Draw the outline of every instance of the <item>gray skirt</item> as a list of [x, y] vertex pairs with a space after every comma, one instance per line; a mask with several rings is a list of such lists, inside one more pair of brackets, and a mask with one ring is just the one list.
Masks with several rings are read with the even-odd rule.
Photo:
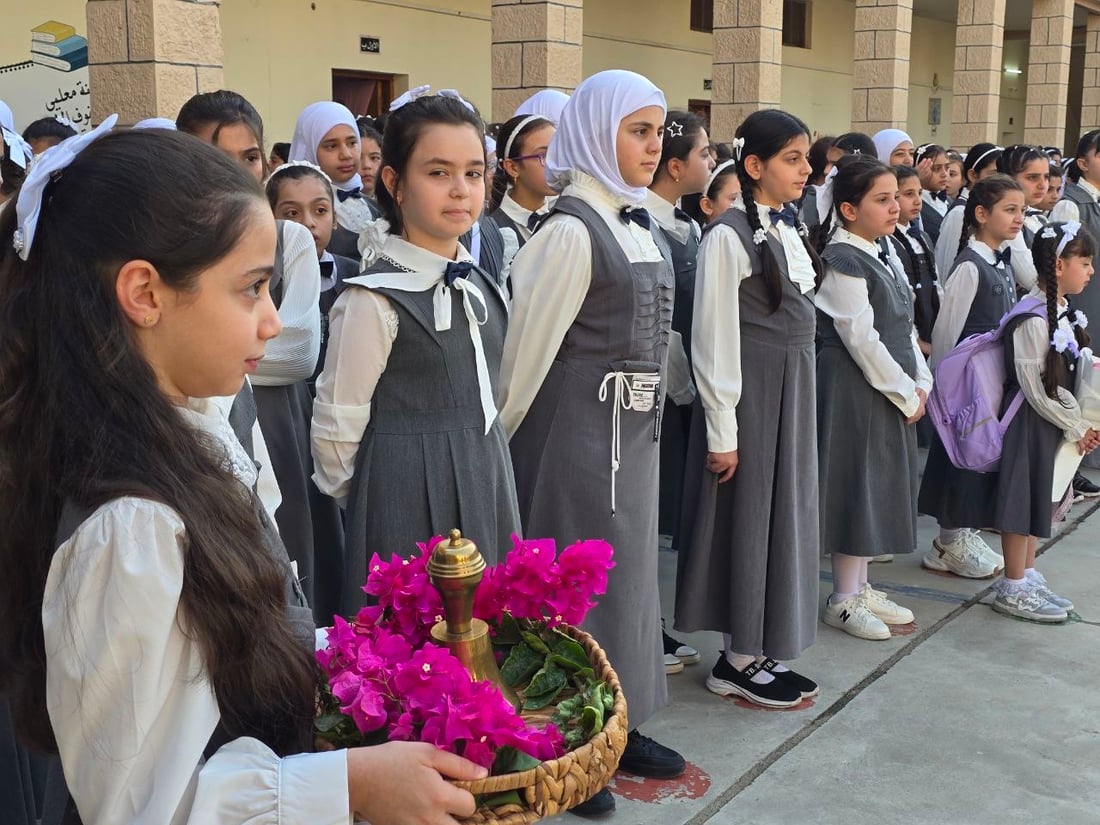
[[817, 363], [817, 394], [821, 552], [865, 557], [913, 552], [916, 546], [916, 503], [918, 488], [918, 465], [915, 427], [906, 424], [903, 415], [891, 401], [870, 386], [849, 353], [841, 346], [821, 346]]

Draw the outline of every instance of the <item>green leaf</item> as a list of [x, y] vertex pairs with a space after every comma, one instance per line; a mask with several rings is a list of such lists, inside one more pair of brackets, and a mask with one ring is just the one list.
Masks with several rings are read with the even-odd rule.
[[489, 796], [480, 796], [476, 798], [476, 803], [479, 808], [497, 808], [506, 805], [524, 806], [524, 802], [520, 796], [518, 789]]
[[544, 655], [537, 652], [524, 642], [514, 646], [501, 667], [501, 676], [504, 683], [510, 687], [515, 687], [522, 684], [542, 667], [545, 660]]
[[496, 633], [493, 640], [494, 645], [502, 646], [519, 644], [521, 640], [521, 632], [516, 620], [510, 613], [505, 612], [499, 624], [496, 629]]
[[575, 640], [562, 634], [558, 633], [561, 638], [554, 643], [552, 647], [554, 653], [575, 663], [577, 668], [591, 668], [591, 662], [583, 646]]
[[550, 649], [544, 641], [536, 634], [529, 631], [522, 631], [521, 636], [526, 643], [532, 648], [545, 656], [551, 653]]
[[538, 710], [551, 704], [566, 686], [567, 680], [566, 673], [552, 662], [548, 661], [533, 677], [526, 691], [523, 706], [524, 710]]
[[317, 717], [314, 721], [314, 727], [317, 732], [322, 733], [328, 733], [338, 728], [342, 722], [349, 718], [341, 713], [327, 713]]
[[581, 726], [589, 738], [602, 730], [604, 719], [604, 711], [602, 706], [597, 708], [587, 704], [583, 709], [581, 715]]

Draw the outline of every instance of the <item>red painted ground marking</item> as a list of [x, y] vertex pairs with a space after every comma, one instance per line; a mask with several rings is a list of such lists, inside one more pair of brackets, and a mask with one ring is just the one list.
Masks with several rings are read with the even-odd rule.
[[651, 803], [700, 798], [706, 794], [711, 784], [710, 776], [695, 765], [688, 761], [684, 775], [669, 780], [645, 778], [620, 771], [614, 775], [608, 787], [615, 794], [630, 800]]
[[888, 625], [892, 636], [906, 636], [911, 635], [917, 632], [918, 628], [916, 622], [902, 625]]
[[751, 702], [741, 697], [729, 697], [722, 697], [742, 708], [761, 711], [797, 711], [806, 710], [814, 707], [815, 703], [812, 698], [803, 699], [801, 703], [797, 705], [788, 707], [766, 707]]

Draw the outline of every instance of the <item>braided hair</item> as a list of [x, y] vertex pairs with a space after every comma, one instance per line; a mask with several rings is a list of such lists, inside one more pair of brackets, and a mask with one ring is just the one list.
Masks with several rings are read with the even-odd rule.
[[[1057, 248], [1065, 233], [1065, 223], [1052, 223], [1047, 226], [1054, 232], [1041, 231], [1036, 238], [1031, 251], [1038, 275], [1038, 285], [1043, 288], [1046, 298], [1047, 320], [1050, 338], [1058, 327], [1060, 316], [1058, 309], [1058, 286], [1056, 272]], [[1051, 399], [1064, 403], [1059, 391], [1066, 379], [1067, 359], [1050, 345], [1046, 354], [1043, 375], [1044, 390]], [[1067, 243], [1060, 256], [1063, 260], [1073, 257], [1093, 257], [1096, 253], [1096, 241], [1087, 230], [1081, 227], [1075, 237]], [[1065, 314], [1073, 326], [1074, 335], [1079, 348], [1087, 346], [1090, 340], [1088, 333], [1076, 325], [1077, 313], [1071, 307]]]
[[[744, 161], [750, 156], [756, 156], [762, 163], [779, 154], [793, 139], [803, 135], [809, 140], [810, 133], [805, 123], [795, 116], [779, 109], [764, 109], [751, 113], [738, 128], [734, 137], [745, 141], [735, 159], [742, 190], [742, 197], [749, 226], [755, 236], [763, 229], [755, 199], [755, 193], [760, 184], [747, 173]], [[777, 259], [765, 239], [754, 246], [760, 260], [771, 312], [775, 312], [782, 303], [782, 276]], [[806, 237], [800, 234], [818, 279], [822, 277], [824, 268], [819, 256]]]
[[1087, 162], [1089, 153], [1095, 154], [1100, 153], [1100, 130], [1095, 130], [1085, 133], [1080, 139], [1072, 163], [1068, 164], [1066, 173], [1070, 180], [1076, 183], [1081, 179], [1083, 172], [1079, 164], [1083, 159]]
[[[547, 119], [541, 117], [528, 121], [528, 116], [521, 115], [512, 118], [500, 126], [497, 137], [498, 159], [495, 171], [493, 175], [489, 200], [488, 212], [492, 212], [499, 208], [509, 186], [508, 173], [503, 162], [507, 159], [515, 160], [524, 154], [524, 136], [553, 123]], [[507, 151], [507, 158], [503, 155]]]
[[1023, 192], [1019, 184], [1012, 178], [1005, 174], [997, 173], [977, 182], [972, 189], [965, 206], [959, 244], [957, 252], [961, 252], [966, 246], [970, 238], [978, 227], [976, 216], [976, 209], [980, 206], [988, 212], [1010, 191]]

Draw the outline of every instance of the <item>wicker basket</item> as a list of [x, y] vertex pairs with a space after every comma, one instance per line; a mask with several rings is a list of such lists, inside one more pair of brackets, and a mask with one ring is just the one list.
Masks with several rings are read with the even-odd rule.
[[593, 637], [578, 628], [563, 625], [558, 628], [583, 645], [592, 663], [596, 678], [605, 681], [613, 690], [613, 709], [601, 731], [585, 744], [555, 760], [546, 761], [527, 771], [496, 776], [469, 782], [455, 781], [456, 785], [476, 795], [492, 795], [518, 789], [527, 806], [507, 805], [494, 808], [481, 808], [472, 816], [460, 821], [474, 825], [526, 825], [562, 812], [585, 801], [607, 785], [616, 769], [625, 748], [628, 728], [626, 700], [617, 676], [603, 651]]

